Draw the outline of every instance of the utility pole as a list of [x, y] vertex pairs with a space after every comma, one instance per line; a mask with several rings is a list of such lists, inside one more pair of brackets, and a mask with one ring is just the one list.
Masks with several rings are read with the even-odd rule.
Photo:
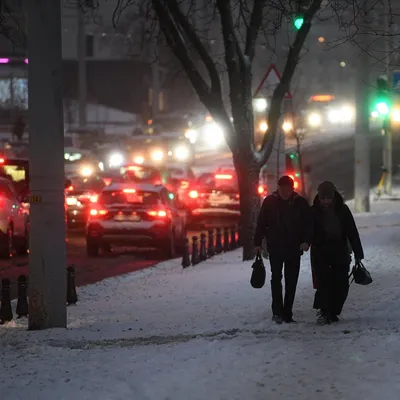
[[66, 254], [64, 192], [64, 145], [62, 81], [61, 2], [52, 0], [28, 0], [27, 5], [29, 47], [28, 81], [29, 85], [29, 112], [30, 193], [31, 197], [30, 212], [29, 299], [29, 312], [28, 329], [33, 330], [60, 327], [66, 327]]
[[[385, 118], [384, 129], [384, 137], [383, 135], [384, 142], [383, 157], [384, 167], [386, 171], [386, 174], [384, 190], [387, 195], [392, 195], [392, 176], [393, 172], [392, 151], [393, 153], [392, 144], [392, 133], [390, 115]], [[390, 51], [388, 39], [384, 36], [384, 47], [385, 55], [384, 62], [387, 62], [386, 72], [388, 80], [391, 78], [390, 58], [388, 58]], [[389, 16], [390, 11], [388, 2], [384, 1], [384, 31], [388, 29], [390, 25]], [[389, 34], [392, 32], [388, 32]]]
[[367, 46], [366, 40], [367, 34], [365, 25], [369, 23], [367, 22], [365, 12], [362, 15], [363, 20], [360, 25], [360, 29], [358, 37], [359, 45], [361, 49], [361, 53], [358, 59], [358, 72], [356, 78], [356, 108], [355, 147], [355, 164], [354, 187], [355, 212], [370, 212], [370, 148], [369, 125], [369, 58], [366, 50]]
[[78, 75], [79, 104], [79, 129], [86, 129], [87, 119], [86, 103], [87, 101], [87, 81], [86, 58], [86, 41], [85, 18], [85, 14], [80, 2], [77, 2], [77, 41]]

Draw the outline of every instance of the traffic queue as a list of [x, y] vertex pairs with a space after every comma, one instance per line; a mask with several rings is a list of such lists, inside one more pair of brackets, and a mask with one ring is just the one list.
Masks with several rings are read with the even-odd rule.
[[[188, 229], [237, 224], [240, 217], [240, 195], [236, 172], [232, 166], [219, 166], [212, 171], [196, 175], [188, 163], [165, 162], [161, 163], [137, 159], [120, 165], [107, 171], [102, 169], [94, 158], [77, 157], [66, 169], [65, 186], [65, 204], [67, 228], [85, 236], [87, 256], [96, 257], [119, 245], [149, 248], [154, 247], [166, 257], [172, 257], [182, 251], [185, 237]], [[0, 158], [0, 205], [6, 201], [7, 207], [0, 207], [0, 258], [10, 257], [12, 253], [25, 254], [29, 251], [29, 160]], [[261, 201], [267, 194], [267, 189], [261, 181], [257, 191]], [[68, 162], [73, 158], [70, 153]]]

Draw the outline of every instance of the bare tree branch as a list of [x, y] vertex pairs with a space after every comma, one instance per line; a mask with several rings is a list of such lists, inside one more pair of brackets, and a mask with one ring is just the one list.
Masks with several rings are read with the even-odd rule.
[[253, 8], [249, 24], [247, 28], [246, 38], [246, 42], [244, 54], [250, 58], [251, 62], [254, 58], [255, 54], [255, 48], [260, 29], [263, 19], [263, 12], [266, 4], [266, 0], [254, 0]]
[[207, 69], [208, 73], [210, 77], [211, 85], [211, 91], [215, 94], [220, 94], [222, 99], [221, 84], [219, 75], [214, 62], [211, 56], [198, 36], [192, 26], [189, 22], [187, 17], [182, 13], [176, 0], [169, 0], [166, 2], [171, 11], [176, 17], [178, 22], [181, 26], [190, 42], [196, 50]]

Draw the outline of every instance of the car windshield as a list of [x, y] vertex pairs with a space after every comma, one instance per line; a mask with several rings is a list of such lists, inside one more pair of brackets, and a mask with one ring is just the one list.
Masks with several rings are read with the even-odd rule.
[[98, 200], [100, 204], [108, 205], [117, 204], [143, 205], [148, 206], [155, 206], [161, 204], [161, 199], [159, 193], [155, 192], [147, 191], [138, 191], [131, 189], [126, 190], [110, 191], [111, 190], [103, 191]]

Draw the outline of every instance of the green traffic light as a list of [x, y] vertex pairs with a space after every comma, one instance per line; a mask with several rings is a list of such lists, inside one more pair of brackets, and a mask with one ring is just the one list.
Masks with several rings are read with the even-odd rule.
[[294, 22], [294, 26], [298, 31], [301, 28], [304, 22], [304, 18], [301, 16], [299, 16], [295, 18]]
[[390, 110], [389, 111], [389, 106], [386, 102], [382, 101], [376, 104], [376, 110], [377, 110], [379, 114], [384, 115], [388, 115]]
[[295, 155], [294, 154], [290, 154], [290, 159], [294, 159], [295, 157]]

